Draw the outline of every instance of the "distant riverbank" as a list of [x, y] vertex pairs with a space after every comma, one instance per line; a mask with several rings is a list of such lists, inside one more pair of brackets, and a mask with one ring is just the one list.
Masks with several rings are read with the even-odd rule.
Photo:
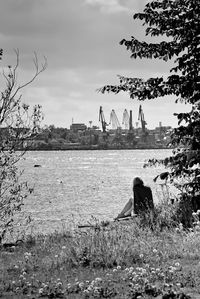
[[27, 150], [30, 151], [53, 151], [58, 150], [56, 151], [75, 150], [138, 150], [160, 149], [169, 149], [171, 148], [165, 145], [144, 146], [138, 146], [133, 147], [129, 146], [118, 146], [94, 145], [77, 145], [71, 144], [73, 145], [57, 146], [52, 146], [46, 145], [34, 147], [27, 147]]

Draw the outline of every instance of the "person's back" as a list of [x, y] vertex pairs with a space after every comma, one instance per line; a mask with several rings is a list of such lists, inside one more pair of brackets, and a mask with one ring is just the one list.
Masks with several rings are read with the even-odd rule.
[[153, 210], [154, 209], [154, 205], [153, 201], [152, 192], [150, 188], [150, 187], [145, 186], [142, 184], [137, 184], [139, 185], [135, 185], [133, 189], [134, 201], [134, 211], [136, 214], [140, 214], [149, 212]]
[[122, 218], [127, 216], [131, 216], [131, 213], [140, 216], [150, 215], [151, 219], [153, 216], [154, 206], [152, 192], [150, 187], [144, 186], [143, 182], [140, 178], [136, 177], [133, 181], [133, 198], [130, 198], [120, 214], [114, 219], [117, 219]]

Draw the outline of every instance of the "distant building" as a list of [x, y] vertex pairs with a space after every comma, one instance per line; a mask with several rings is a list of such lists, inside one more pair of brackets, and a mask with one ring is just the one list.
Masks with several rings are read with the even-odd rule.
[[84, 131], [88, 128], [87, 127], [85, 124], [81, 123], [72, 123], [74, 124], [70, 125], [70, 131], [72, 131], [73, 133], [77, 133], [83, 131]]

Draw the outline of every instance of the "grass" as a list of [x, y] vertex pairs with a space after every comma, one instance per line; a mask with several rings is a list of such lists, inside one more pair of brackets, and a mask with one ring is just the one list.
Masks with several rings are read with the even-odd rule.
[[180, 225], [159, 226], [163, 217], [160, 213], [159, 225], [150, 226], [142, 224], [140, 219], [129, 221], [113, 223], [105, 227], [98, 225], [94, 228], [60, 233], [56, 232], [50, 235], [29, 236], [17, 246], [0, 249], [0, 294], [2, 298], [117, 298], [133, 299], [146, 298], [186, 298], [200, 298], [200, 224], [197, 220], [194, 227], [187, 231]]

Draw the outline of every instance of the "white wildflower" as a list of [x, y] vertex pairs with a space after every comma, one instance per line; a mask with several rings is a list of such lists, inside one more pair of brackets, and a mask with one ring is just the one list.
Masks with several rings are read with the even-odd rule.
[[62, 284], [62, 282], [58, 282], [57, 285], [57, 286], [61, 286]]
[[38, 294], [42, 294], [43, 292], [43, 288], [40, 288], [38, 292], [40, 293]]
[[84, 283], [82, 281], [80, 284], [79, 282], [79, 287], [82, 289], [84, 287]]
[[158, 272], [160, 271], [160, 268], [156, 268], [155, 271]]

